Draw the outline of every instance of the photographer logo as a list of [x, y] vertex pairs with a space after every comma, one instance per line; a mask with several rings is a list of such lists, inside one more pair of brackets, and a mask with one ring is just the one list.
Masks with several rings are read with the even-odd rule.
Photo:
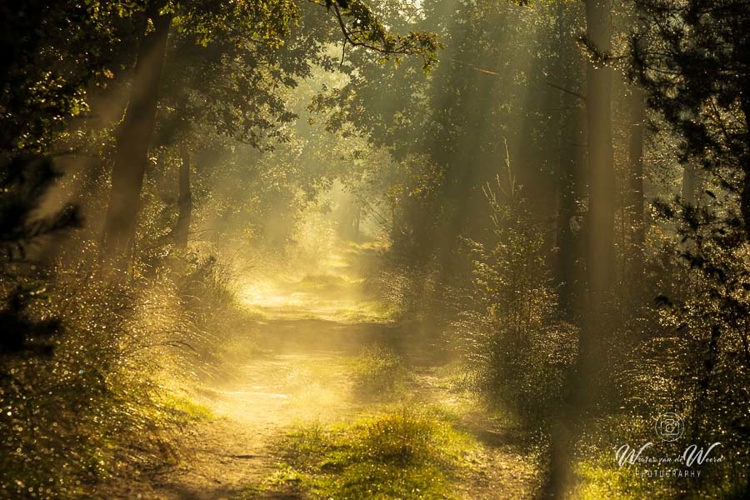
[[671, 413], [664, 413], [658, 416], [655, 422], [655, 431], [657, 436], [664, 441], [669, 442], [674, 442], [681, 438], [684, 432], [684, 424], [681, 418], [678, 414], [669, 412]]
[[676, 446], [664, 444], [675, 442], [681, 438], [685, 432], [684, 421], [680, 415], [671, 412], [659, 415], [654, 424], [655, 432], [662, 442], [661, 446], [653, 441], [649, 441], [639, 446], [617, 443], [615, 454], [615, 460], [619, 467], [633, 467], [636, 476], [651, 479], [684, 478], [700, 478], [704, 465], [724, 462], [725, 457], [718, 454], [721, 443], [717, 441], [710, 444], [689, 444], [679, 450]]

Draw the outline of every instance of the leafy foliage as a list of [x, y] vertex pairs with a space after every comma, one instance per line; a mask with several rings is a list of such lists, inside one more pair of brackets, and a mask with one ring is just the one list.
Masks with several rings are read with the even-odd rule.
[[514, 178], [507, 158], [505, 176], [498, 174], [495, 185], [487, 185], [485, 190], [490, 210], [490, 236], [486, 242], [468, 241], [474, 256], [474, 287], [471, 293], [473, 304], [454, 325], [468, 360], [476, 368], [478, 389], [491, 401], [498, 402], [516, 411], [526, 424], [543, 427], [559, 407], [569, 372], [577, 359], [577, 333], [574, 327], [556, 320], [556, 296], [545, 268], [544, 241], [525, 207], [526, 203]]
[[49, 158], [30, 156], [17, 158], [2, 166], [0, 173], [0, 254], [0, 274], [2, 281], [0, 288], [0, 298], [3, 306], [0, 315], [4, 330], [0, 339], [0, 375], [5, 375], [4, 357], [9, 354], [17, 354], [29, 351], [47, 355], [51, 354], [51, 345], [45, 340], [61, 330], [60, 321], [54, 317], [36, 317], [28, 311], [31, 302], [45, 298], [44, 274], [36, 271], [28, 255], [35, 247], [65, 230], [80, 225], [80, 218], [76, 207], [68, 205], [46, 217], [34, 216], [38, 205], [49, 186], [59, 175], [53, 169]]

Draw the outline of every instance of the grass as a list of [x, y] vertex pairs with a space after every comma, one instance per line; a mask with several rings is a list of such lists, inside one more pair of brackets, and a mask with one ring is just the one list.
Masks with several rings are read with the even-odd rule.
[[[643, 443], [654, 441], [654, 446], [646, 453], [655, 457], [678, 457], [692, 441], [684, 439], [673, 443], [663, 443], [654, 435], [650, 421], [630, 415], [610, 416], [597, 423], [579, 451], [579, 459], [574, 466], [578, 482], [571, 496], [585, 500], [594, 500], [602, 498], [623, 499], [651, 498], [656, 499], [683, 498], [744, 498], [744, 494], [737, 491], [738, 485], [731, 480], [731, 462], [707, 464], [691, 469], [702, 473], [699, 478], [648, 477], [643, 474], [647, 469], [677, 469], [686, 470], [690, 468], [680, 464], [619, 466], [615, 459], [615, 451], [619, 443]], [[742, 472], [735, 477], [741, 477]]]
[[155, 402], [155, 411], [154, 420], [158, 421], [163, 420], [174, 425], [184, 425], [212, 420], [215, 417], [208, 407], [201, 405], [186, 397], [167, 394], [159, 395]]
[[397, 394], [403, 388], [408, 372], [402, 360], [392, 350], [379, 346], [372, 346], [365, 349], [362, 354], [355, 359], [351, 372], [353, 377], [353, 389], [356, 395], [362, 397], [383, 399]]
[[454, 498], [451, 489], [452, 481], [458, 472], [470, 466], [469, 459], [479, 446], [470, 436], [456, 430], [448, 417], [435, 410], [401, 409], [361, 419], [351, 423], [326, 427], [316, 424], [299, 428], [288, 436], [283, 444], [285, 460], [274, 475], [259, 486], [247, 491], [247, 499], [262, 492], [275, 492], [293, 490], [316, 498], [377, 499], [430, 498]]

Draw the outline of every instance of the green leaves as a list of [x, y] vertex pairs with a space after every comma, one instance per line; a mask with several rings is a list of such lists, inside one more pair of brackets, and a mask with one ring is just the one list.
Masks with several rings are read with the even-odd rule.
[[326, 0], [326, 4], [329, 10], [333, 7], [333, 14], [338, 22], [345, 40], [349, 44], [355, 47], [363, 47], [383, 54], [387, 59], [401, 55], [421, 56], [424, 62], [423, 68], [428, 71], [437, 60], [436, 53], [441, 46], [435, 33], [427, 32], [411, 32], [405, 35], [391, 34], [368, 6], [360, 0], [338, 0], [334, 3], [330, 0]]

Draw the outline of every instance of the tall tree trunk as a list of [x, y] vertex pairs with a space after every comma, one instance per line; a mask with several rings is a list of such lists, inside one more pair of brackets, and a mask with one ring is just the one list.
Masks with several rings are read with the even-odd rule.
[[[582, 320], [577, 365], [566, 382], [567, 392], [561, 412], [561, 419], [569, 433], [558, 433], [556, 446], [568, 455], [555, 460], [559, 468], [567, 458], [566, 477], [560, 477], [557, 486], [550, 494], [556, 498], [565, 498], [567, 488], [572, 480], [571, 467], [573, 444], [580, 436], [588, 415], [596, 408], [603, 387], [606, 362], [605, 337], [607, 330], [606, 313], [615, 278], [614, 232], [615, 186], [611, 117], [611, 69], [604, 67], [598, 67], [593, 60], [587, 63], [586, 128], [588, 155], [589, 205], [584, 231], [586, 242], [586, 279], [588, 288]], [[585, 9], [588, 40], [599, 54], [606, 54], [610, 51], [611, 0], [585, 0]]]
[[580, 53], [570, 36], [571, 23], [564, 2], [559, 2], [556, 7], [557, 25], [552, 50], [557, 52], [553, 74], [556, 81], [563, 82], [564, 87], [560, 88], [558, 104], [561, 118], [558, 124], [558, 138], [559, 150], [556, 175], [557, 202], [556, 225], [556, 243], [557, 253], [555, 265], [555, 280], [558, 291], [558, 301], [561, 314], [566, 320], [574, 321], [578, 278], [578, 237], [574, 228], [577, 212], [577, 203], [580, 197], [580, 182], [582, 149], [584, 141], [583, 130], [584, 111], [582, 96], [577, 95], [582, 79], [582, 61]]
[[108, 209], [105, 222], [104, 249], [106, 256], [115, 267], [125, 267], [129, 260], [134, 241], [137, 218], [140, 206], [140, 195], [147, 163], [147, 153], [154, 129], [157, 108], [159, 87], [167, 45], [167, 39], [172, 16], [155, 14], [152, 18], [154, 29], [145, 35], [139, 48], [129, 99], [123, 122], [118, 135], [112, 175], [112, 182]]
[[[615, 274], [614, 233], [615, 191], [615, 179], [613, 162], [611, 111], [611, 79], [612, 71], [606, 67], [600, 67], [590, 60], [587, 66], [587, 125], [589, 161], [589, 211], [587, 225], [588, 242], [587, 247], [588, 283], [594, 308], [613, 286]], [[611, 0], [585, 0], [585, 7], [588, 39], [598, 53], [606, 54], [610, 51], [611, 11]]]
[[614, 216], [616, 202], [611, 117], [611, 69], [597, 64], [598, 56], [608, 54], [610, 49], [611, 13], [612, 0], [585, 0], [585, 10], [588, 40], [596, 52], [587, 65], [586, 122], [588, 153], [589, 204], [585, 230], [587, 271], [586, 276], [588, 291], [580, 341], [579, 374], [586, 385], [578, 388], [583, 399], [577, 404], [587, 408], [596, 400], [598, 389], [596, 385], [601, 381], [600, 372], [605, 362], [604, 353], [605, 316], [615, 279]]
[[[745, 150], [741, 158], [741, 164], [744, 176], [743, 185], [741, 192], [741, 212], [745, 227], [746, 236], [750, 241], [750, 84], [745, 86], [741, 101], [742, 110], [745, 118]], [[745, 82], [749, 81], [746, 75]], [[748, 487], [750, 489], [750, 482]]]
[[576, 184], [576, 173], [575, 154], [569, 142], [572, 138], [569, 130], [570, 124], [565, 123], [562, 135], [562, 146], [557, 168], [558, 204], [556, 226], [556, 236], [557, 258], [555, 269], [555, 278], [558, 288], [559, 302], [561, 313], [565, 319], [572, 320], [574, 305], [574, 287], [576, 264], [575, 237], [572, 224], [576, 211], [576, 198], [575, 194]]
[[189, 230], [192, 214], [192, 197], [190, 181], [190, 154], [187, 146], [182, 146], [180, 152], [181, 160], [178, 178], [179, 189], [178, 204], [178, 218], [173, 232], [175, 243], [177, 247], [183, 249], [187, 248], [189, 234]]
[[[578, 91], [583, 79], [583, 63], [580, 52], [570, 39], [571, 27], [579, 21], [573, 18], [566, 2], [561, 1], [556, 4], [557, 32], [554, 42], [557, 46], [552, 48], [560, 53], [556, 66], [556, 81], [566, 75], [565, 90], [561, 91], [559, 103], [563, 117], [559, 126], [559, 155], [556, 175], [558, 194], [558, 202], [556, 222], [556, 246], [558, 250], [555, 275], [558, 288], [560, 313], [567, 321], [576, 322], [582, 309], [580, 302], [582, 297], [580, 259], [585, 254], [581, 234], [577, 229], [578, 202], [581, 198], [583, 183], [582, 175], [586, 159], [585, 153], [587, 110]], [[573, 448], [577, 434], [576, 393], [580, 388], [577, 379], [567, 373], [560, 403], [550, 412], [549, 443], [549, 457], [541, 493], [544, 498], [564, 498], [573, 480]]]
[[642, 89], [634, 87], [631, 91], [630, 99], [629, 176], [629, 207], [631, 227], [629, 259], [630, 296], [635, 299], [640, 292], [640, 277], [643, 269], [643, 250], [645, 239], [643, 165], [645, 106], [645, 96]]
[[629, 150], [630, 178], [630, 202], [632, 222], [632, 241], [641, 248], [645, 240], [644, 209], [644, 182], [643, 162], [645, 109], [645, 97], [643, 91], [639, 88], [633, 88], [630, 97], [630, 127]]

